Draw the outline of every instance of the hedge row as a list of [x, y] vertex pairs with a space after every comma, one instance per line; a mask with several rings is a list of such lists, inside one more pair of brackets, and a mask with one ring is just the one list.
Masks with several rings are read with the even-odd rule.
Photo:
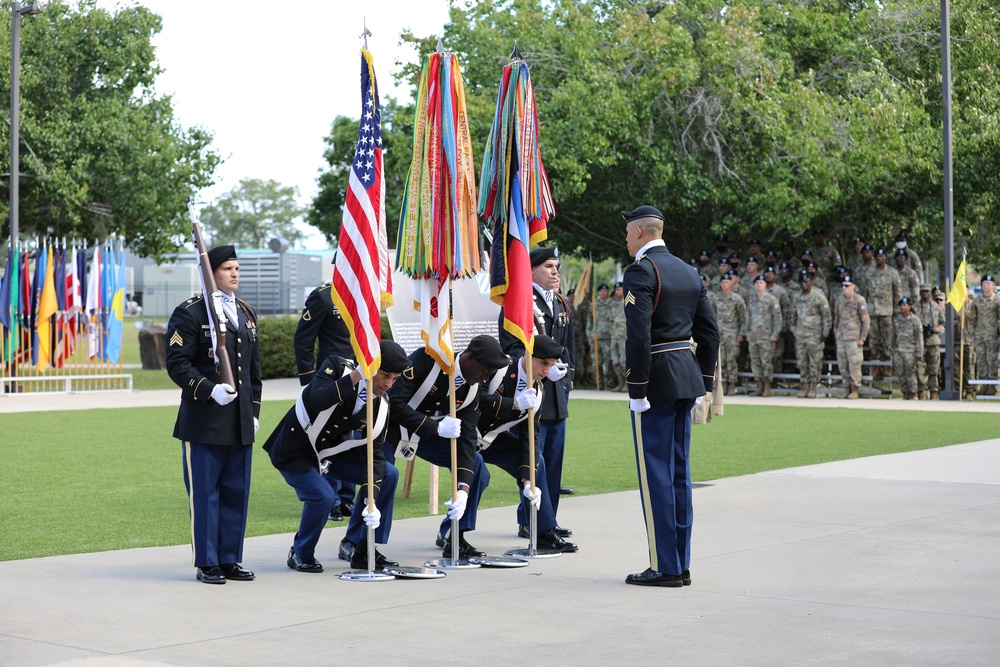
[[[261, 371], [262, 379], [290, 378], [297, 377], [298, 373], [295, 361], [294, 336], [298, 320], [298, 315], [281, 315], [277, 316], [264, 316], [259, 319], [258, 324], [261, 358]], [[382, 334], [384, 338], [392, 338], [387, 318], [382, 316]]]

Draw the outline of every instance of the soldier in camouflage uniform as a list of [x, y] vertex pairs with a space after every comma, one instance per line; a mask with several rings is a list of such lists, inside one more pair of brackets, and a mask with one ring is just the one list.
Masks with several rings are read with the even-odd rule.
[[907, 246], [907, 236], [905, 231], [900, 231], [895, 240], [895, 245], [897, 249], [901, 249], [905, 251], [907, 260], [907, 264], [918, 276], [922, 274], [922, 263], [917, 253]]
[[[975, 347], [977, 380], [998, 380], [998, 349], [1000, 345], [1000, 298], [995, 291], [995, 281], [993, 275], [986, 275], [981, 279], [982, 294], [973, 299], [969, 313], [969, 329], [971, 341]], [[985, 385], [982, 391], [985, 395], [996, 395], [996, 385]]]
[[[963, 308], [964, 318], [960, 312], [953, 319], [953, 329], [951, 334], [956, 342], [955, 347], [955, 362], [953, 366], [953, 385], [966, 399], [974, 399], [976, 391], [968, 384], [968, 380], [975, 378], [976, 359], [974, 346], [972, 342], [969, 314], [972, 308], [972, 298], [967, 295]], [[946, 296], [943, 292], [934, 298], [941, 304], [944, 313]], [[961, 344], [957, 343], [961, 339]]]
[[773, 266], [768, 266], [763, 273], [767, 287], [767, 291], [778, 299], [782, 314], [783, 321], [779, 339], [774, 346], [772, 361], [773, 373], [783, 373], [782, 362], [787, 352], [794, 357], [794, 345], [792, 341], [790, 322], [792, 315], [792, 296], [790, 292], [777, 283], [777, 276]]
[[857, 278], [864, 261], [863, 249], [867, 245], [861, 237], [856, 237], [854, 240], [854, 244], [855, 254], [847, 261], [846, 268], [850, 274]]
[[[871, 333], [869, 337], [870, 359], [880, 361], [887, 361], [891, 360], [892, 340], [892, 319], [899, 300], [902, 296], [898, 272], [886, 263], [887, 255], [884, 249], [880, 248], [875, 251], [875, 267], [869, 270], [866, 276], [867, 293], [863, 295], [869, 308], [871, 321]], [[877, 367], [872, 371], [873, 376], [885, 374], [882, 367]]]
[[615, 372], [619, 379], [619, 383], [613, 390], [621, 393], [627, 391], [625, 350], [626, 334], [626, 325], [622, 282], [616, 282], [614, 286], [613, 295], [611, 299], [611, 358]]
[[822, 362], [825, 340], [831, 329], [832, 315], [828, 300], [820, 291], [813, 289], [808, 272], [802, 271], [799, 278], [801, 290], [790, 310], [790, 322], [795, 341], [797, 362], [803, 385], [803, 390], [798, 396], [802, 398], [817, 398], [816, 392], [822, 371]]
[[717, 294], [720, 293], [720, 284], [722, 276], [730, 272], [730, 267], [728, 257], [726, 257], [721, 259], [716, 263], [717, 269], [714, 277], [710, 278], [709, 290]]
[[752, 371], [756, 384], [756, 389], [752, 396], [771, 396], [771, 385], [773, 374], [772, 359], [774, 345], [782, 328], [782, 315], [779, 300], [766, 291], [766, 282], [763, 275], [758, 275], [754, 283], [755, 292], [747, 307], [747, 323], [746, 328]]
[[746, 334], [746, 304], [742, 297], [732, 291], [732, 277], [728, 274], [723, 277], [721, 284], [721, 294], [712, 296], [712, 303], [720, 333], [720, 348], [719, 355], [721, 366], [722, 381], [725, 395], [733, 395], [738, 379], [738, 357], [741, 338]]
[[919, 290], [920, 280], [917, 273], [907, 264], [907, 257], [905, 249], [897, 249], [893, 259], [894, 259], [896, 269], [900, 276], [901, 290], [901, 295], [910, 299], [912, 304], [915, 304], [919, 298]]
[[[588, 293], [578, 307], [573, 310], [573, 315], [576, 319], [574, 330], [577, 359], [574, 371], [574, 382], [577, 386], [590, 384], [594, 379], [593, 346], [593, 335], [594, 327], [591, 301], [592, 295]], [[570, 289], [566, 295], [568, 303], [572, 306], [575, 300], [575, 289]]]
[[874, 258], [875, 249], [871, 245], [866, 243], [862, 250], [861, 261], [855, 269], [851, 269], [849, 272], [853, 277], [856, 287], [856, 291], [863, 295], [867, 294], [867, 283], [866, 278], [870, 270], [874, 269], [876, 265]]
[[832, 279], [834, 267], [838, 265], [842, 264], [839, 252], [832, 246], [826, 244], [825, 239], [825, 232], [821, 229], [817, 229], [813, 231], [813, 260], [817, 265], [822, 276], [826, 279]]
[[712, 263], [708, 250], [702, 250], [696, 260], [695, 268], [700, 274], [704, 275], [710, 280], [718, 275], [718, 263]]
[[837, 357], [839, 369], [844, 385], [846, 399], [857, 399], [862, 375], [863, 347], [865, 340], [868, 336], [870, 327], [870, 319], [865, 297], [855, 293], [855, 286], [850, 275], [845, 275], [842, 282], [842, 292], [835, 301], [834, 310], [834, 330], [837, 346]]
[[799, 258], [795, 256], [793, 244], [788, 239], [782, 242], [781, 261], [785, 262], [789, 264], [790, 270], [797, 273], [800, 269], [804, 268]]
[[597, 360], [600, 367], [600, 379], [601, 385], [598, 389], [612, 390], [619, 382], [615, 376], [611, 359], [611, 302], [608, 285], [601, 283], [597, 291], [596, 314], [595, 329], [598, 343]]
[[919, 317], [912, 313], [912, 303], [908, 297], [902, 297], [899, 302], [900, 312], [895, 318], [893, 330], [894, 334], [893, 357], [896, 374], [901, 379], [901, 389], [905, 400], [913, 400], [917, 398], [918, 382], [918, 365], [922, 363], [924, 351], [923, 338], [923, 327]]
[[920, 288], [920, 300], [916, 305], [916, 313], [923, 325], [923, 332], [924, 352], [923, 363], [918, 370], [918, 398], [923, 399], [937, 400], [939, 396], [940, 348], [942, 343], [940, 335], [945, 329], [944, 312], [930, 297], [931, 291], [930, 285], [924, 283]]

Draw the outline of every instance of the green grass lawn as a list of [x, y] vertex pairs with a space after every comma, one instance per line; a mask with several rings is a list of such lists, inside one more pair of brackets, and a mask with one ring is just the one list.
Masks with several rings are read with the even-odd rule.
[[[180, 444], [171, 437], [176, 407], [5, 414], [2, 418], [4, 436], [0, 445], [0, 501], [4, 517], [0, 525], [0, 560], [185, 543], [189, 540], [186, 496], [182, 485]], [[726, 406], [726, 414], [707, 425], [694, 426], [692, 441], [693, 478], [699, 481], [848, 458], [921, 449], [994, 438], [1000, 430], [1000, 414], [935, 413], [749, 406]], [[579, 496], [625, 490], [637, 487], [628, 413], [621, 402], [573, 400], [563, 479]], [[247, 536], [292, 532], [297, 528], [301, 504], [256, 444]], [[397, 498], [395, 519], [427, 514], [429, 468], [418, 460], [410, 499]], [[483, 507], [513, 505], [519, 497], [510, 476], [492, 467], [492, 484], [483, 499]], [[288, 401], [264, 402], [260, 436], [269, 432], [288, 408]], [[451, 476], [446, 471], [441, 474], [441, 501], [448, 497]]]

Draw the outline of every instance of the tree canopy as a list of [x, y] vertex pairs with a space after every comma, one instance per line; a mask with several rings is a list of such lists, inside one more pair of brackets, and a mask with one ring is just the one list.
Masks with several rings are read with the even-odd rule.
[[275, 181], [246, 178], [230, 191], [222, 195], [212, 204], [201, 209], [199, 220], [207, 236], [211, 237], [213, 245], [219, 243], [234, 244], [241, 248], [264, 249], [272, 238], [286, 238], [291, 245], [303, 237], [303, 233], [295, 227], [294, 223], [304, 212], [296, 202], [297, 193], [295, 188], [282, 185]]
[[[74, 9], [65, 0], [47, 2], [44, 13], [21, 19], [20, 231], [24, 236], [43, 235], [80, 239], [102, 239], [113, 233], [126, 238], [131, 250], [143, 256], [160, 256], [174, 251], [191, 234], [187, 202], [196, 191], [213, 184], [211, 175], [221, 158], [210, 148], [211, 134], [202, 128], [183, 128], [174, 118], [170, 96], [156, 96], [152, 89], [159, 70], [151, 40], [161, 29], [161, 18], [141, 6], [124, 6], [110, 12], [96, 7], [94, 0], [81, 0]], [[10, 98], [10, 0], [0, 0], [0, 42], [0, 97]], [[3, 237], [9, 237], [9, 151], [0, 152]], [[0, 126], [0, 141], [10, 146], [9, 107]]]

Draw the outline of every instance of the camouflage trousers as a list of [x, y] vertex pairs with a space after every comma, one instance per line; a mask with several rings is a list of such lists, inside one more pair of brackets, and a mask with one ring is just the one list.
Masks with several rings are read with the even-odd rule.
[[751, 370], [755, 380], [771, 381], [773, 375], [772, 356], [775, 343], [768, 338], [761, 339], [751, 339], [749, 343]]
[[892, 316], [877, 316], [873, 315], [869, 318], [871, 323], [868, 341], [870, 352], [870, 358], [874, 360], [887, 361], [891, 359], [892, 351], [893, 329]]
[[613, 337], [611, 343], [611, 360], [615, 371], [619, 378], [625, 378], [626, 362], [625, 348], [626, 340], [626, 335]]
[[895, 351], [893, 363], [897, 377], [900, 379], [901, 390], [905, 393], [914, 393], [918, 391], [918, 374], [923, 364], [923, 359], [918, 357], [915, 349], [901, 349]]
[[863, 351], [861, 346], [857, 346], [857, 339], [837, 340], [837, 360], [840, 373], [842, 377], [845, 388], [849, 386], [860, 387], [862, 372]]
[[824, 348], [823, 340], [814, 339], [810, 340], [802, 339], [797, 339], [795, 352], [800, 375], [803, 383], [818, 383], [822, 374], [822, 363]]
[[599, 337], [598, 342], [598, 360], [600, 368], [600, 379], [603, 384], [616, 383], [616, 377], [611, 358], [611, 343], [610, 338], [604, 339]]
[[791, 333], [783, 332], [778, 335], [778, 340], [774, 343], [774, 347], [772, 355], [772, 361], [773, 373], [783, 373], [783, 361], [787, 353], [789, 358], [795, 356], [795, 350], [794, 346], [791, 342]]
[[925, 345], [923, 361], [923, 365], [918, 376], [918, 391], [924, 391], [939, 392], [939, 377], [941, 361], [940, 350], [940, 346], [934, 345]]
[[721, 335], [719, 355], [721, 366], [721, 375], [723, 383], [736, 383], [738, 380], [738, 358], [740, 345], [737, 341], [737, 335], [723, 332]]
[[982, 336], [977, 336], [975, 340], [976, 370], [976, 379], [983, 380], [993, 380], [998, 379], [998, 347], [996, 339], [992, 338], [984, 340]]
[[[957, 389], [962, 388], [961, 396], [966, 396], [977, 393], [969, 390], [968, 380], [973, 379], [976, 363], [975, 348], [964, 342], [961, 346], [956, 345], [953, 373], [953, 386]], [[960, 367], [962, 369], [961, 376], [959, 371]]]

